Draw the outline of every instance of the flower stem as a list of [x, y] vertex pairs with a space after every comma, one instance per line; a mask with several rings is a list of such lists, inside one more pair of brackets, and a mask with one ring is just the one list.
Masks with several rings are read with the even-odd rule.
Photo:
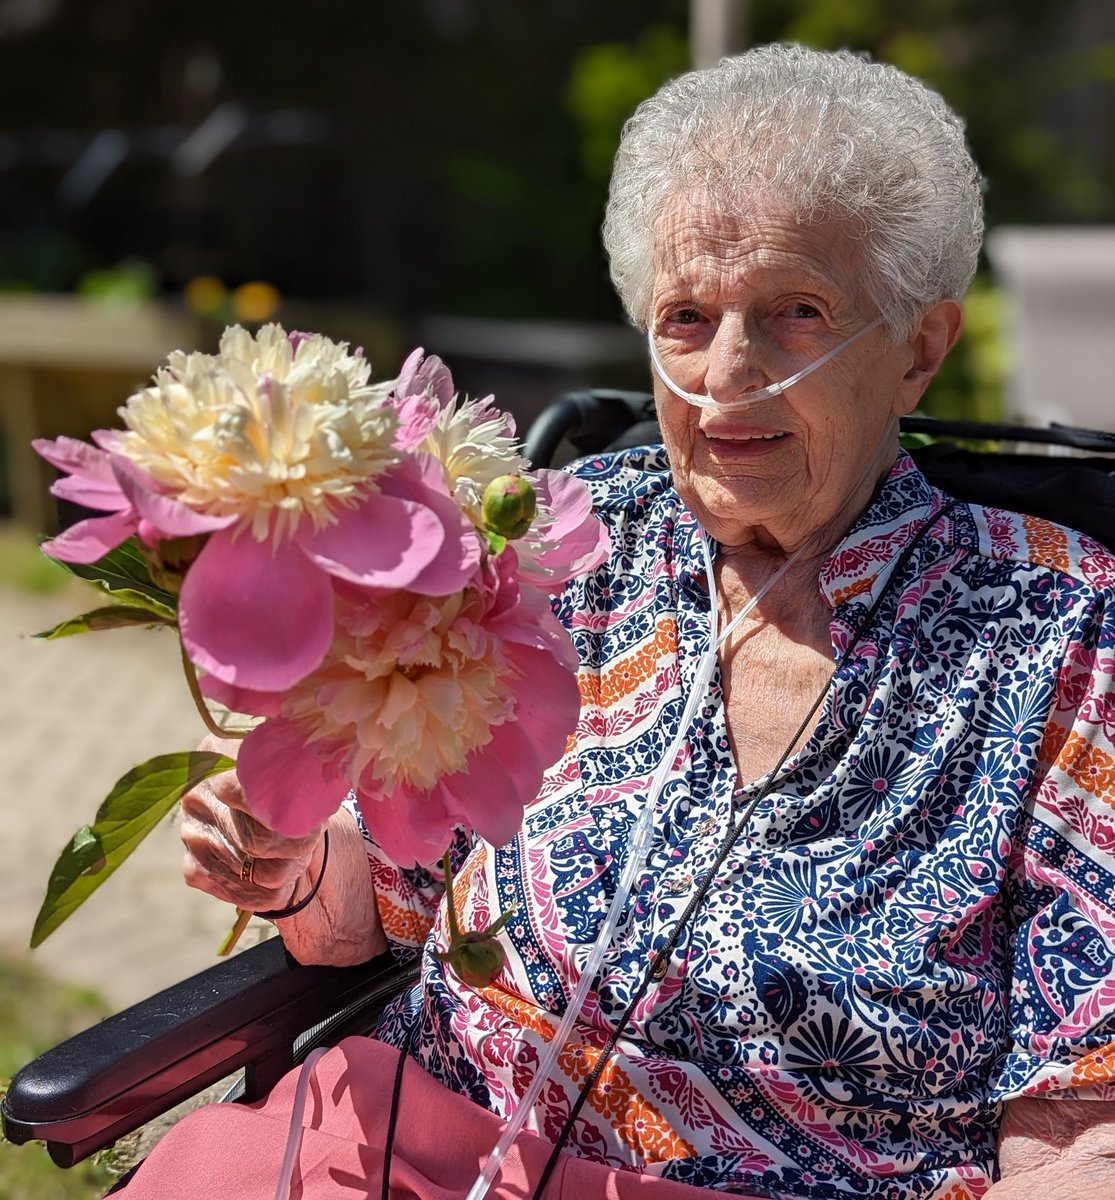
[[195, 666], [186, 652], [183, 642], [179, 636], [180, 653], [184, 672], [191, 696], [197, 710], [209, 732], [219, 737], [237, 739], [242, 739], [247, 736], [248, 730], [223, 727], [216, 722], [201, 692]]
[[455, 945], [462, 939], [455, 909], [455, 897], [453, 889], [453, 873], [451, 863], [450, 853], [447, 849], [443, 857], [443, 868], [445, 879], [447, 906], [447, 913], [450, 935], [450, 944]]
[[228, 955], [236, 945], [253, 914], [252, 911], [236, 908], [236, 921], [217, 950], [217, 955], [223, 957]]

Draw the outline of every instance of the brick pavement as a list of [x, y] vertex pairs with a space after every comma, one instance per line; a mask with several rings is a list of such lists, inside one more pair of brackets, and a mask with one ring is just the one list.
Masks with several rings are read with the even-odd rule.
[[215, 949], [230, 925], [232, 908], [186, 887], [181, 878], [181, 849], [172, 818], [162, 822], [114, 876], [36, 951], [25, 950], [55, 857], [80, 825], [92, 822], [99, 803], [128, 767], [156, 754], [193, 748], [205, 732], [181, 678], [176, 641], [170, 630], [117, 630], [45, 643], [28, 635], [97, 604], [97, 593], [76, 582], [64, 592], [40, 598], [0, 586], [0, 645], [3, 649], [3, 684], [0, 688], [0, 760], [4, 765], [4, 799], [0, 806], [0, 954], [26, 953], [54, 977], [94, 987], [115, 1007], [122, 1007], [216, 961]]

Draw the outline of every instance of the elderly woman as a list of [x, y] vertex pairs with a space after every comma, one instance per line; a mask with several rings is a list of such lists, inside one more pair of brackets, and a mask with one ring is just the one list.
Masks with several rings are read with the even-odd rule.
[[[634, 323], [648, 332], [664, 445], [580, 463], [613, 541], [610, 563], [568, 587], [554, 605], [580, 651], [583, 706], [576, 734], [510, 844], [458, 846], [457, 915], [474, 928], [516, 905], [501, 936], [508, 960], [490, 986], [466, 986], [437, 955], [448, 939], [440, 872], [393, 865], [346, 810], [332, 819], [328, 867], [320, 833], [299, 842], [280, 839], [243, 814], [232, 775], [186, 801], [187, 877], [192, 884], [259, 911], [314, 899], [278, 927], [304, 961], [357, 962], [388, 945], [422, 954], [422, 979], [378, 1031], [445, 1087], [508, 1119], [537, 1073], [631, 856], [640, 855], [586, 999], [525, 1126], [578, 1158], [659, 1181], [761, 1197], [949, 1200], [1115, 1196], [1115, 818], [1115, 708], [1109, 681], [1115, 638], [1115, 559], [1086, 538], [1035, 519], [948, 500], [898, 450], [898, 418], [914, 409], [957, 338], [982, 232], [980, 185], [958, 121], [938, 96], [897, 70], [850, 55], [772, 45], [676, 79], [640, 107], [623, 132], [604, 231], [615, 281]], [[246, 853], [256, 860], [253, 883], [240, 880]]]

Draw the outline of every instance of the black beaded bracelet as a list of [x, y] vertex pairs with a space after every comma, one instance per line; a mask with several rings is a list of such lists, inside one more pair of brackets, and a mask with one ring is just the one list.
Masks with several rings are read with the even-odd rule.
[[323, 837], [323, 854], [321, 868], [317, 879], [308, 894], [300, 901], [286, 908], [255, 912], [255, 916], [272, 921], [287, 918], [297, 914], [304, 910], [314, 899], [321, 885], [327, 866], [329, 854], [329, 832], [325, 829]]

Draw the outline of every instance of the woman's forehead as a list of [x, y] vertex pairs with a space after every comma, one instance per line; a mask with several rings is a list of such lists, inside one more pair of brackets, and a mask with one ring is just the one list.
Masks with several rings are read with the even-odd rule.
[[858, 292], [863, 269], [863, 244], [850, 233], [845, 222], [804, 223], [787, 207], [774, 202], [757, 203], [745, 212], [732, 212], [697, 197], [676, 202], [665, 210], [655, 228], [655, 291], [678, 285], [729, 285], [736, 280], [752, 288], [761, 284], [835, 288], [852, 294]]

